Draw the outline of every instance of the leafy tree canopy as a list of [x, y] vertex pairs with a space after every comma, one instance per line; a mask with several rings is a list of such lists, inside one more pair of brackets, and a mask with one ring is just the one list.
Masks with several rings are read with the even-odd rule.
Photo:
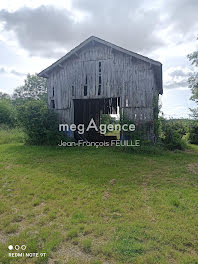
[[10, 99], [10, 95], [6, 93], [0, 92], [0, 100], [3, 99]]
[[[196, 72], [195, 72], [190, 76], [188, 81], [189, 83], [189, 88], [191, 89], [192, 93], [191, 100], [195, 101], [198, 105], [198, 51], [196, 51], [188, 55], [188, 58], [191, 62], [196, 68]], [[196, 119], [198, 119], [198, 107], [194, 109], [190, 109], [192, 113], [192, 116]]]
[[27, 77], [24, 82], [24, 85], [23, 85], [19, 87], [14, 90], [13, 98], [16, 99], [20, 98], [21, 99], [29, 98], [34, 99], [40, 99], [44, 96], [45, 96], [47, 92], [46, 83], [46, 79], [43, 78], [38, 76], [35, 73], [34, 75], [28, 74]]

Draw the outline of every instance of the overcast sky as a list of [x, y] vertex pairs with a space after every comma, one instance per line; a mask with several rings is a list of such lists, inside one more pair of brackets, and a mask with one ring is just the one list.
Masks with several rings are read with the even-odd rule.
[[198, 49], [198, 41], [196, 40], [198, 33], [198, 0], [102, 0], [98, 1], [94, 0], [60, 0], [56, 1], [52, 0], [8, 0], [0, 2], [0, 91], [11, 94], [16, 87], [22, 84], [27, 73], [37, 73], [51, 64], [81, 42], [90, 36], [93, 35], [114, 43], [130, 50], [160, 61], [163, 65], [163, 77], [164, 93], [161, 97], [162, 105], [162, 110], [167, 117], [188, 117], [189, 113], [189, 107], [193, 108], [194, 104], [189, 99], [191, 93], [187, 84], [187, 80], [190, 73], [194, 70], [190, 64], [186, 56], [190, 53]]

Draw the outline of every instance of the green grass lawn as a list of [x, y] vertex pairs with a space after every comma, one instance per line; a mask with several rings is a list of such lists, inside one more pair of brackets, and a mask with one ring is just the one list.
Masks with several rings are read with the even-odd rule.
[[[65, 148], [26, 146], [21, 143], [0, 144], [0, 263], [68, 263], [72, 264], [90, 263], [94, 264], [107, 263], [111, 264], [138, 263], [147, 264], [152, 263], [198, 263], [197, 241], [198, 227], [198, 146], [192, 146], [190, 150], [183, 152], [165, 152], [160, 155], [146, 154], [136, 154], [121, 152], [114, 148]], [[29, 258], [12, 258], [7, 256], [11, 252], [30, 252], [47, 253], [47, 257]], [[27, 245], [27, 250], [8, 251], [8, 245]]]

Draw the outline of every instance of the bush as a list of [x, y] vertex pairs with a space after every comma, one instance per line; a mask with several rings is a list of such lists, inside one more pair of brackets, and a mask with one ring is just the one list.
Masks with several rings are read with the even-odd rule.
[[10, 100], [8, 99], [1, 99], [0, 102], [0, 125], [4, 124], [5, 125], [10, 126], [10, 127], [15, 125], [16, 120], [16, 116], [15, 112], [16, 113], [12, 104]]
[[134, 124], [135, 126], [135, 130], [133, 131], [122, 131], [121, 134], [121, 138], [128, 140], [139, 140], [144, 144], [149, 144], [153, 141], [152, 140], [150, 137], [150, 131], [152, 131], [153, 127], [153, 121], [141, 122], [136, 122], [132, 120], [130, 120], [125, 116], [122, 117], [120, 122], [121, 126], [125, 124], [129, 125]]
[[181, 130], [179, 126], [179, 129], [177, 123], [173, 122], [170, 120], [161, 119], [161, 138], [162, 142], [166, 148], [170, 150], [174, 150], [178, 149], [181, 150], [185, 149], [186, 145], [185, 141], [182, 139], [184, 134], [183, 130]]
[[37, 145], [50, 145], [57, 144], [60, 139], [65, 137], [58, 131], [58, 123], [59, 125], [57, 114], [52, 110], [48, 109], [46, 104], [42, 101], [38, 100], [32, 100], [24, 102], [24, 104], [19, 106], [18, 109], [18, 119], [20, 123], [24, 129], [27, 135], [27, 143]]
[[187, 136], [187, 138], [189, 142], [189, 143], [194, 144], [198, 144], [198, 122], [194, 122], [190, 124], [189, 129]]

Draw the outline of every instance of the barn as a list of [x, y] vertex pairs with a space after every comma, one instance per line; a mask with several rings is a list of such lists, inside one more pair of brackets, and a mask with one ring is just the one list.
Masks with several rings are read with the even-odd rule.
[[[154, 128], [155, 117], [154, 108], [154, 101], [158, 100], [159, 94], [163, 94], [162, 81], [162, 64], [159, 62], [125, 49], [94, 36], [91, 36], [54, 63], [50, 66], [39, 73], [38, 75], [47, 79], [47, 95], [49, 107], [53, 109], [59, 114], [60, 122], [68, 124], [88, 124], [91, 118], [95, 119], [95, 124], [100, 125], [100, 119], [102, 114], [117, 114], [119, 110], [120, 115], [139, 124], [150, 124], [145, 136], [149, 139], [153, 141], [155, 137]], [[86, 138], [90, 138], [90, 134], [85, 134]]]

